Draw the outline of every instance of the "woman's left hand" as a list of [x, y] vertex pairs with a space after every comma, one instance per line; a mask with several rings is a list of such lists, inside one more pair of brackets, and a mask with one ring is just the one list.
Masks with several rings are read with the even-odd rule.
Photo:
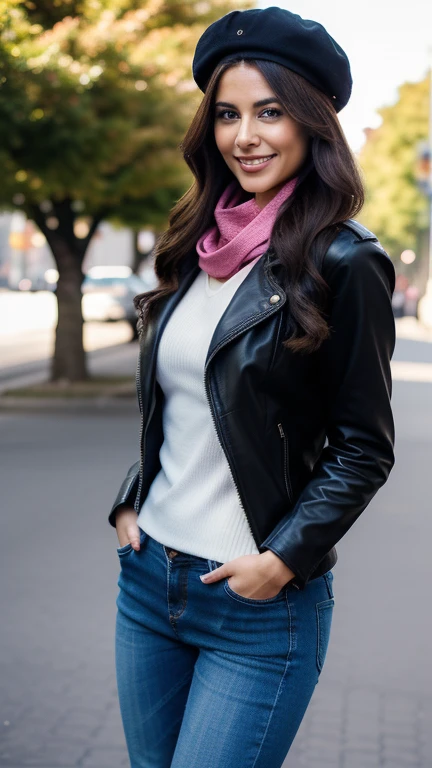
[[294, 578], [296, 574], [270, 549], [262, 553], [242, 556], [225, 563], [214, 570], [202, 576], [201, 580], [207, 584], [229, 577], [229, 584], [236, 593], [247, 598], [258, 599], [267, 599], [276, 596], [285, 584]]

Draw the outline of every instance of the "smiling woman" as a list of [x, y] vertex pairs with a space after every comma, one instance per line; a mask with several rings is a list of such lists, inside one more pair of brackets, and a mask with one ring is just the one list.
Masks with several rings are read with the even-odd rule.
[[[185, 264], [185, 259], [215, 223], [215, 212], [230, 184], [237, 180], [236, 212], [244, 223], [253, 212], [264, 211], [277, 194], [282, 194], [276, 217], [268, 237], [258, 242], [269, 249], [283, 266], [282, 281], [290, 296], [290, 316], [283, 343], [286, 349], [309, 352], [317, 350], [330, 334], [326, 320], [329, 298], [328, 286], [322, 276], [322, 261], [329, 245], [337, 234], [339, 223], [357, 215], [364, 204], [364, 190], [359, 170], [335, 111], [348, 100], [351, 80], [349, 67], [334, 40], [320, 55], [329, 59], [324, 67], [314, 49], [316, 24], [276, 8], [277, 22], [286, 30], [286, 24], [279, 13], [288, 13], [298, 27], [291, 31], [290, 52], [281, 54], [268, 39], [268, 50], [253, 55], [247, 48], [231, 51], [215, 60], [214, 70], [205, 69], [212, 52], [202, 37], [197, 48], [195, 71], [197, 81], [206, 92], [182, 143], [184, 157], [196, 180], [172, 211], [169, 229], [159, 237], [156, 259], [159, 283], [153, 291], [137, 296], [135, 301], [140, 317], [139, 326], [144, 327], [165, 297], [176, 290], [178, 277]], [[296, 178], [296, 193], [290, 197], [283, 194], [286, 184]], [[309, 67], [305, 62], [302, 44], [307, 44], [311, 59]], [[285, 57], [293, 57], [291, 69], [278, 62]], [[248, 164], [249, 160], [262, 159], [273, 156], [261, 165]], [[323, 91], [330, 77], [328, 88], [338, 99]], [[314, 86], [320, 73], [323, 88]], [[298, 40], [298, 34], [311, 38]], [[324, 41], [332, 40], [325, 32]], [[258, 25], [253, 34], [260, 34]], [[224, 274], [214, 274], [220, 280]]]
[[[139, 458], [128, 471], [108, 516], [119, 537], [120, 574], [116, 631], [116, 668], [121, 711], [132, 768], [150, 764], [154, 768], [280, 768], [302, 721], [326, 659], [334, 606], [333, 571], [337, 558], [335, 547], [386, 480], [394, 462], [390, 359], [396, 342], [391, 298], [395, 277], [393, 265], [374, 234], [353, 219], [364, 203], [361, 177], [336, 115], [352, 92], [348, 57], [321, 25], [276, 7], [228, 13], [208, 28], [198, 42], [192, 69], [204, 97], [181, 145], [195, 181], [173, 208], [168, 228], [155, 247], [156, 288], [135, 298], [141, 329], [137, 387], [141, 418]], [[215, 289], [209, 278], [225, 282]]]
[[226, 163], [245, 191], [254, 194], [256, 204], [261, 210], [267, 204], [289, 179], [295, 175], [307, 157], [309, 142], [308, 130], [293, 119], [281, 105], [277, 97], [269, 94], [268, 82], [258, 68], [244, 61], [224, 71], [219, 80], [216, 93], [215, 138], [217, 147]]

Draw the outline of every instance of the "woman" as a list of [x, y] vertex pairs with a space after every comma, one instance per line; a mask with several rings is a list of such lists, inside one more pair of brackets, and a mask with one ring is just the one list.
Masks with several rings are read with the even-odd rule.
[[351, 75], [347, 56], [321, 25], [275, 7], [229, 13], [208, 27], [198, 43], [193, 62], [194, 79], [205, 94], [181, 147], [196, 181], [175, 206], [156, 252], [157, 288], [135, 298], [142, 323], [137, 383], [141, 417], [140, 459], [130, 468], [108, 518], [118, 531], [120, 568], [116, 638], [116, 669], [122, 718], [132, 767], [173, 768], [280, 768], [308, 706], [326, 657], [334, 603], [332, 570], [337, 558], [334, 548], [386, 480], [394, 462], [390, 364], [395, 338], [391, 299], [395, 277], [392, 263], [373, 234], [352, 219], [363, 205], [363, 183], [336, 116], [351, 94]]

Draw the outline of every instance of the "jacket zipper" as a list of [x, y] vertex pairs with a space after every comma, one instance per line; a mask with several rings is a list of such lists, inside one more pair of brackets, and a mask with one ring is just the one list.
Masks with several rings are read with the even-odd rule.
[[210, 409], [211, 417], [222, 448], [227, 460], [228, 465], [230, 472], [236, 491], [240, 507], [242, 508], [251, 535], [257, 546], [258, 544], [253, 533], [250, 521], [240, 494], [238, 485], [233, 468], [228, 457], [228, 454], [225, 446], [225, 442], [214, 415], [212, 395], [207, 384], [207, 379], [205, 373], [205, 387]]
[[[207, 397], [209, 404], [212, 420], [222, 448], [226, 457], [232, 478], [237, 494], [240, 505], [244, 512], [247, 523], [252, 537], [258, 547], [261, 543], [256, 541], [248, 514], [245, 506], [241, 497], [235, 473], [232, 465], [229, 456], [222, 433], [215, 417], [213, 406], [213, 401], [208, 381], [208, 370], [210, 362], [222, 346], [231, 341], [243, 332], [244, 328], [242, 325], [237, 331], [226, 337], [221, 344], [214, 349], [206, 364], [204, 374], [204, 384]], [[260, 319], [248, 326], [248, 330], [263, 319], [260, 315]]]
[[140, 378], [141, 366], [141, 356], [139, 356], [136, 377], [136, 381], [139, 404], [141, 414], [140, 435], [139, 441], [140, 447], [140, 458], [139, 479], [139, 483], [135, 501], [134, 504], [135, 511], [139, 514], [140, 508], [140, 497], [142, 489], [143, 479], [143, 472], [145, 452], [145, 438], [148, 426], [152, 417], [155, 405], [155, 386], [156, 380], [154, 380], [153, 386], [152, 401], [149, 415], [148, 415], [146, 427], [144, 432], [144, 421], [142, 395]]
[[142, 488], [143, 474], [143, 452], [142, 448], [143, 428], [143, 409], [140, 377], [141, 359], [141, 355], [139, 354], [136, 376], [136, 384], [137, 388], [140, 412], [141, 419], [140, 420], [140, 435], [139, 439], [140, 451], [139, 482], [137, 493], [134, 504], [135, 511], [139, 514], [139, 500]]
[[289, 501], [292, 503], [292, 491], [289, 474], [289, 451], [288, 440], [281, 423], [278, 423], [278, 427], [281, 439], [283, 440], [284, 454], [284, 475], [285, 485]]

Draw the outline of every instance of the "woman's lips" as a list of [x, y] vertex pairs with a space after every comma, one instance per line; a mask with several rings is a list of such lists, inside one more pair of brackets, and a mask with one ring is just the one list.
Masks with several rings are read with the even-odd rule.
[[239, 158], [235, 158], [237, 159], [242, 170], [248, 173], [252, 172], [256, 172], [267, 167], [275, 156], [276, 155], [272, 155], [267, 161], [257, 164], [249, 165], [244, 164]]

